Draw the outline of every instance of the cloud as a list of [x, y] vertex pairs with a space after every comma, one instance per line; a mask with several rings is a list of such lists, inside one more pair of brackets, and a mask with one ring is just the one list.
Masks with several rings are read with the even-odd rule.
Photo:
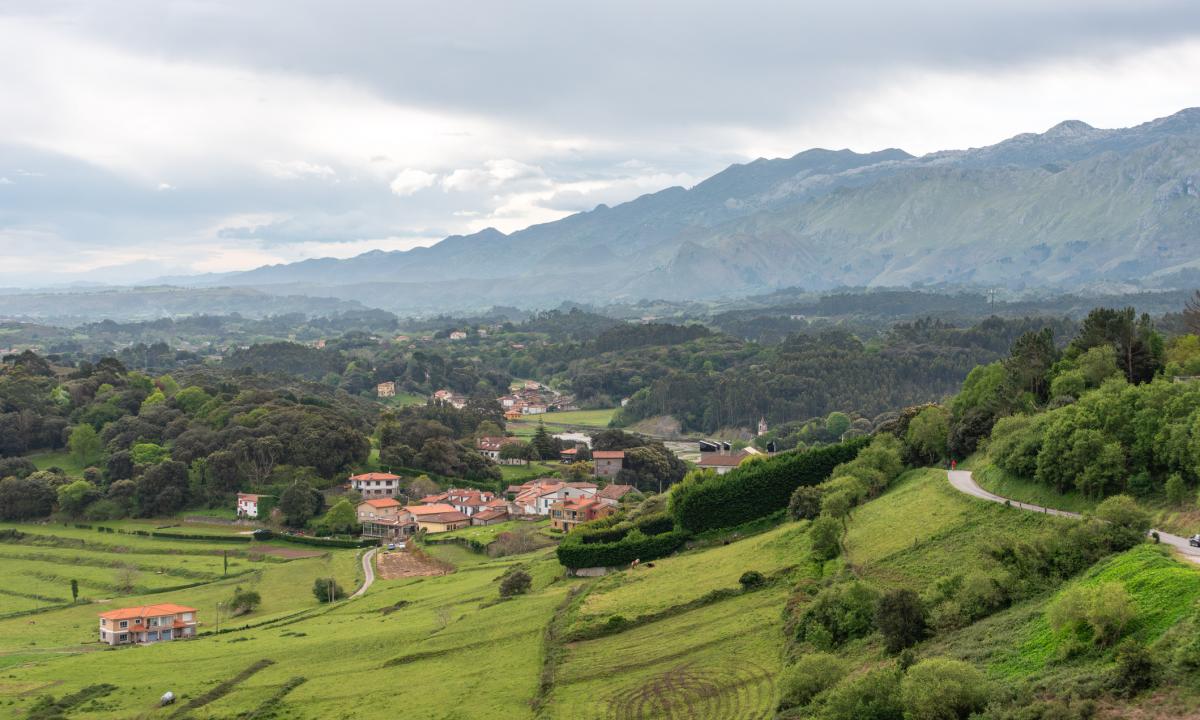
[[175, 186], [165, 182], [160, 182], [157, 187], [157, 190], [161, 192], [171, 191], [176, 189]]
[[4, 176], [0, 176], [0, 185], [7, 185], [16, 184], [12, 180]]
[[421, 190], [432, 186], [438, 178], [435, 174], [411, 168], [406, 168], [397, 174], [389, 185], [391, 192], [398, 196], [404, 197], [412, 195]]
[[321, 165], [298, 160], [285, 162], [274, 160], [265, 160], [261, 165], [263, 172], [275, 178], [287, 180], [307, 178], [336, 178], [336, 172], [327, 165]]

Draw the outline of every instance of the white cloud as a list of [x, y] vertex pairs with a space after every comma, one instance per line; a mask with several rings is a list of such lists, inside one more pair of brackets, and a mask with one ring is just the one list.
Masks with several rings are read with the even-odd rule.
[[174, 186], [166, 182], [160, 182], [157, 187], [157, 190], [161, 192], [171, 191], [176, 189]]
[[509, 158], [487, 160], [482, 167], [456, 169], [442, 180], [442, 187], [448, 191], [474, 191], [495, 189], [517, 181], [546, 178], [542, 168]]
[[6, 177], [0, 176], [0, 185], [7, 185], [16, 184], [12, 180]]
[[333, 178], [337, 176], [335, 170], [327, 165], [321, 165], [298, 160], [285, 162], [276, 160], [266, 160], [261, 163], [262, 171], [273, 177], [286, 180], [306, 178]]
[[389, 186], [392, 193], [402, 197], [412, 195], [421, 190], [432, 186], [438, 178], [436, 174], [410, 168], [405, 168], [394, 177]]

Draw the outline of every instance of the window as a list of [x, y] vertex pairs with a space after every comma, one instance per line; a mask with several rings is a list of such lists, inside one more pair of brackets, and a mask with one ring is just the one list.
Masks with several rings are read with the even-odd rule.
[[120, 621], [119, 627], [123, 629], [127, 628], [128, 626], [128, 621]]
[[118, 637], [119, 642], [127, 642], [129, 637], [127, 633], [121, 633]]

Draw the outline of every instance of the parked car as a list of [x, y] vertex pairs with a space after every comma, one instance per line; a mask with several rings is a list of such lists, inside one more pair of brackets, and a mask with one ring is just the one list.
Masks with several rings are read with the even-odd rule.
[[1193, 547], [1200, 547], [1200, 534], [1198, 534], [1190, 537], [1188, 540], [1189, 545]]
[[396, 548], [396, 544], [394, 543], [388, 543], [387, 548], [389, 551], [397, 549]]

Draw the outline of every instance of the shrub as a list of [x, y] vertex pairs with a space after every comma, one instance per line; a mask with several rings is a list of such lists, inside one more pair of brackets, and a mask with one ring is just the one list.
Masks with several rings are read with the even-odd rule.
[[1096, 517], [1117, 527], [1135, 533], [1140, 537], [1150, 529], [1151, 521], [1149, 514], [1140, 508], [1132, 498], [1126, 495], [1115, 495], [1103, 501], [1096, 509], [1095, 513]]
[[1179, 473], [1173, 473], [1167, 480], [1165, 486], [1165, 492], [1167, 497], [1168, 503], [1176, 507], [1184, 505], [1189, 500], [1189, 493], [1182, 477]]
[[865, 437], [803, 452], [787, 452], [763, 461], [740, 466], [722, 476], [711, 473], [693, 473], [671, 489], [669, 504], [670, 511], [679, 527], [692, 532], [731, 527], [765, 516], [787, 507], [796, 487], [816, 485], [824, 481], [836, 466], [854, 459], [869, 441]]
[[988, 700], [987, 683], [982, 674], [972, 666], [962, 661], [945, 658], [932, 658], [917, 663], [909, 669], [901, 684], [901, 696], [904, 707], [904, 720], [963, 720], [972, 714], [983, 709]]
[[904, 720], [904, 710], [900, 700], [900, 676], [895, 668], [878, 668], [863, 674], [845, 678], [827, 692], [824, 704], [817, 716], [821, 720]]
[[812, 520], [819, 516], [821, 509], [822, 490], [820, 486], [800, 486], [794, 491], [789, 502], [788, 509], [789, 515], [796, 520]]
[[826, 649], [836, 648], [849, 640], [866, 636], [874, 630], [874, 618], [879, 596], [876, 591], [860, 582], [852, 582], [828, 587], [820, 591], [801, 616], [797, 628], [797, 639], [808, 642], [819, 648]]
[[744, 590], [748, 590], [762, 586], [766, 583], [766, 578], [761, 572], [754, 570], [750, 570], [743, 573], [739, 579], [740, 584]]
[[1120, 694], [1131, 697], [1154, 686], [1156, 682], [1157, 670], [1155, 663], [1148, 650], [1142, 645], [1131, 638], [1122, 643], [1117, 649], [1115, 655], [1116, 664], [1112, 676], [1111, 685]]
[[612, 542], [587, 543], [578, 531], [568, 534], [556, 550], [559, 562], [569, 568], [602, 567], [619, 567], [627, 565], [636, 559], [646, 561], [666, 556], [678, 549], [687, 538], [687, 533], [676, 530], [656, 535], [646, 535], [634, 528], [625, 532], [620, 539]]
[[1047, 619], [1055, 631], [1069, 633], [1077, 640], [1082, 641], [1090, 639], [1097, 645], [1108, 646], [1120, 638], [1128, 624], [1136, 615], [1132, 600], [1122, 584], [1118, 582], [1110, 582], [1095, 586], [1076, 585], [1063, 592], [1047, 610]]
[[499, 591], [500, 596], [506, 598], [521, 594], [527, 593], [530, 589], [532, 584], [532, 578], [528, 573], [522, 570], [517, 570], [505, 575], [500, 584]]
[[880, 598], [876, 608], [875, 623], [884, 637], [887, 651], [895, 654], [925, 638], [928, 630], [927, 621], [927, 610], [922, 600], [913, 590], [899, 589], [887, 593]]
[[317, 598], [319, 602], [328, 602], [346, 597], [344, 591], [336, 581], [331, 578], [319, 578], [314, 581], [312, 589], [313, 595]]
[[232, 598], [230, 602], [230, 608], [235, 615], [250, 613], [261, 604], [261, 596], [257, 591], [249, 590], [245, 590], [239, 586], [236, 587]]
[[835, 518], [828, 516], [822, 516], [813, 522], [809, 529], [810, 544], [813, 556], [817, 559], [823, 561], [837, 557], [841, 551], [841, 543], [840, 539], [842, 530], [841, 523]]
[[846, 663], [830, 653], [818, 652], [803, 656], [783, 670], [779, 681], [781, 698], [780, 709], [808, 706], [816, 696], [835, 685], [847, 675]]

